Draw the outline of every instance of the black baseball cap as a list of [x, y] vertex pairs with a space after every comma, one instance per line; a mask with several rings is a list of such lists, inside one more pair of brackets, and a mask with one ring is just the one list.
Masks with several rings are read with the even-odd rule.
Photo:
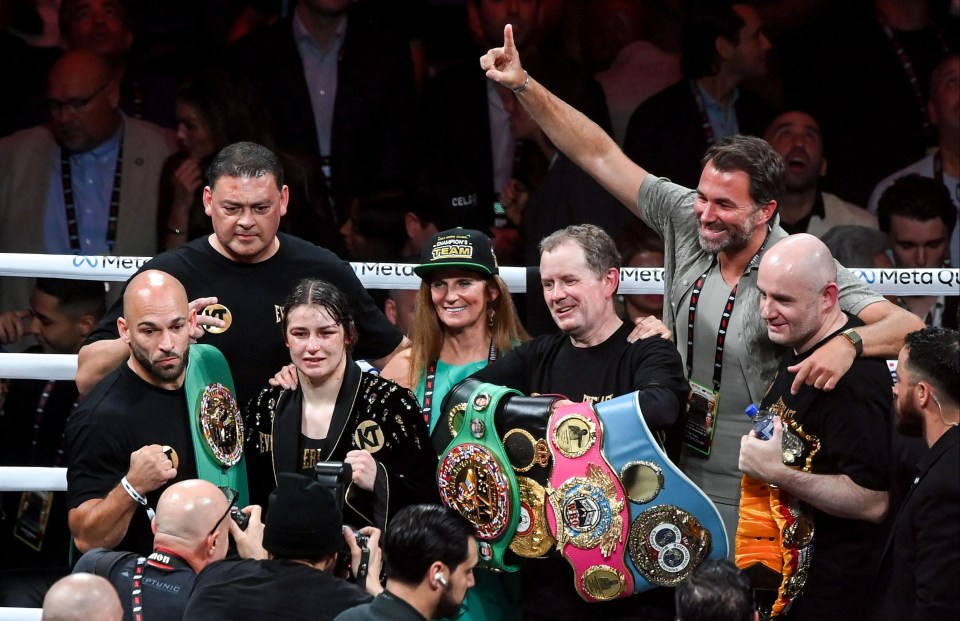
[[422, 278], [434, 270], [444, 268], [456, 268], [488, 275], [496, 275], [499, 271], [497, 261], [492, 246], [490, 238], [482, 232], [472, 229], [455, 228], [437, 233], [423, 246], [420, 265], [414, 268], [414, 272]]

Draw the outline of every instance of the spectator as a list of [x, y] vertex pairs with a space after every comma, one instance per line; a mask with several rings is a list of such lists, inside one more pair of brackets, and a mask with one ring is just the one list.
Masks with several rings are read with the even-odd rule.
[[765, 75], [767, 53], [771, 47], [756, 9], [748, 4], [708, 1], [696, 3], [686, 13], [681, 34], [683, 79], [648, 99], [636, 109], [629, 121], [623, 147], [626, 155], [643, 167], [656, 167], [662, 176], [687, 187], [695, 186], [699, 175], [696, 160], [707, 148], [722, 138], [738, 134], [761, 135], [776, 112], [769, 104], [740, 86], [744, 80]]
[[[162, 161], [173, 151], [173, 135], [155, 125], [123, 116], [118, 107], [118, 84], [108, 64], [90, 51], [78, 50], [63, 54], [49, 74], [47, 95], [52, 118], [51, 126], [32, 127], [0, 140], [0, 252], [17, 252], [63, 254], [149, 256], [156, 252], [157, 242], [153, 226]], [[34, 283], [31, 278], [0, 278], [0, 311], [25, 308]]]
[[[154, 535], [153, 552], [145, 557], [133, 552], [113, 551], [103, 548], [92, 549], [78, 560], [72, 572], [94, 574], [108, 579], [121, 599], [125, 618], [146, 621], [177, 621], [181, 619], [197, 574], [208, 565], [226, 557], [229, 543], [229, 513], [235, 505], [235, 495], [230, 502], [213, 483], [197, 479], [181, 481], [167, 488], [159, 499], [152, 525]], [[130, 594], [138, 590], [140, 596], [134, 601]]]
[[[938, 65], [931, 78], [930, 93], [927, 109], [931, 122], [937, 128], [938, 146], [935, 152], [894, 173], [877, 184], [872, 193], [868, 207], [876, 214], [880, 197], [897, 178], [914, 173], [942, 182], [948, 191], [956, 209], [960, 210], [960, 54], [953, 53]], [[951, 265], [960, 266], [960, 227], [955, 227], [951, 236], [950, 249]]]
[[[247, 79], [218, 70], [208, 69], [197, 73], [182, 83], [177, 93], [178, 138], [182, 150], [169, 157], [164, 166], [160, 195], [157, 226], [163, 248], [168, 249], [212, 232], [212, 227], [204, 212], [202, 197], [208, 167], [215, 155], [230, 144], [242, 141], [252, 141], [272, 148], [275, 142], [269, 121], [259, 103], [259, 96]], [[284, 232], [297, 235], [340, 254], [343, 247], [336, 228], [324, 175], [315, 158], [299, 157], [281, 150], [277, 155], [284, 167], [290, 191], [287, 216], [280, 227]]]
[[764, 137], [784, 160], [785, 174], [785, 191], [778, 202], [780, 225], [789, 233], [807, 233], [819, 237], [836, 225], [858, 225], [876, 228], [876, 219], [862, 208], [846, 202], [834, 195], [820, 190], [820, 180], [827, 172], [827, 162], [823, 155], [823, 137], [816, 119], [805, 113], [798, 111], [789, 111], [778, 116], [768, 127]]
[[368, 537], [369, 570], [363, 587], [333, 575], [332, 570], [345, 540], [349, 544], [355, 567], [359, 565], [361, 553], [352, 530], [344, 529], [342, 516], [333, 496], [324, 486], [308, 477], [293, 473], [280, 473], [277, 478], [277, 487], [271, 494], [265, 525], [260, 521], [260, 506], [254, 505], [244, 510], [251, 518], [245, 531], [234, 524], [230, 527], [242, 558], [224, 560], [209, 566], [199, 574], [183, 617], [184, 621], [232, 621], [245, 618], [280, 619], [291, 621], [329, 621], [345, 610], [367, 602], [382, 591], [379, 581], [381, 566], [379, 545], [380, 531], [367, 526], [359, 532]]
[[474, 584], [474, 571], [478, 558], [473, 526], [454, 510], [437, 505], [418, 505], [405, 508], [398, 513], [384, 539], [384, 552], [386, 556], [387, 588], [371, 602], [347, 611], [338, 616], [336, 621], [376, 621], [384, 619], [419, 621], [446, 618], [456, 618], [466, 595]]
[[116, 593], [108, 581], [100, 577], [87, 574], [77, 574], [64, 577], [52, 586], [44, 599], [41, 621], [122, 621], [124, 617], [122, 608]]
[[290, 16], [238, 41], [228, 52], [229, 69], [249, 78], [259, 93], [285, 93], [282, 97], [269, 96], [263, 102], [276, 127], [278, 148], [323, 159], [336, 207], [342, 216], [351, 198], [367, 194], [378, 188], [400, 186], [412, 173], [413, 121], [415, 116], [416, 92], [410, 47], [407, 41], [362, 14], [363, 9], [348, 0], [303, 0], [297, 3]]
[[[628, 227], [620, 232], [615, 238], [624, 268], [662, 268], [664, 264], [664, 243], [650, 228], [640, 221], [634, 220]], [[617, 294], [617, 313], [624, 321], [633, 322], [652, 316], [661, 320], [663, 311], [663, 295], [651, 294]]]
[[836, 261], [851, 268], [863, 267], [882, 268], [891, 268], [895, 266], [887, 254], [890, 248], [887, 235], [877, 229], [855, 225], [841, 225], [830, 229], [820, 237]]
[[[957, 212], [946, 189], [934, 179], [912, 174], [897, 179], [882, 195], [878, 204], [878, 216], [881, 230], [888, 235], [895, 266], [902, 269], [942, 267], [949, 264], [949, 240], [957, 224]], [[957, 327], [960, 308], [960, 298], [955, 295], [928, 296], [902, 296], [897, 300], [900, 305], [922, 319], [928, 325]]]
[[[56, 580], [69, 573], [71, 543], [64, 492], [27, 491], [0, 493], [0, 557], [4, 560], [0, 573], [0, 606], [17, 607], [41, 607], [45, 590]], [[78, 394], [73, 381], [36, 379], [1, 380], [8, 383], [5, 398], [0, 398], [0, 466], [65, 467], [64, 432], [68, 416], [77, 404]], [[34, 336], [39, 343], [26, 351], [34, 353], [76, 354], [84, 337], [92, 330], [104, 312], [104, 283], [95, 281], [38, 278], [29, 309], [23, 312], [27, 318], [26, 333]]]
[[[960, 336], [956, 330], [929, 327], [909, 335], [898, 359], [899, 382], [895, 387], [897, 428], [903, 434], [923, 437], [930, 449], [920, 462], [913, 485], [900, 509], [882, 558], [873, 618], [879, 621], [910, 619], [953, 619], [960, 613], [960, 598], [956, 586], [960, 577], [960, 481], [957, 476], [960, 460]], [[925, 554], [926, 550], [936, 550], [937, 554]]]

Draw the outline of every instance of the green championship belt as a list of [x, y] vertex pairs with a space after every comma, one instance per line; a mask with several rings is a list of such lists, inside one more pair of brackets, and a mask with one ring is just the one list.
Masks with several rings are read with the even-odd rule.
[[228, 364], [220, 351], [211, 345], [194, 344], [189, 347], [188, 361], [184, 386], [188, 407], [198, 477], [222, 488], [229, 488], [238, 494], [238, 505], [242, 507], [249, 504], [249, 499], [246, 468], [243, 456], [243, 423], [236, 400], [233, 380]]
[[504, 557], [517, 529], [520, 512], [519, 488], [514, 470], [507, 457], [494, 425], [494, 413], [503, 396], [522, 394], [509, 388], [483, 383], [474, 390], [468, 401], [461, 427], [442, 456], [437, 471], [439, 491], [444, 504], [456, 510], [475, 526], [478, 543], [479, 565], [489, 569], [514, 572], [520, 566], [507, 564]]

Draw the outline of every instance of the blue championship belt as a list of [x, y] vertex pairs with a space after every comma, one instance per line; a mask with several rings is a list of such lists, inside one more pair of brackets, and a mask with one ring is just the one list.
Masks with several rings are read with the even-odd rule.
[[611, 431], [602, 448], [605, 457], [619, 478], [628, 499], [630, 522], [627, 563], [634, 576], [634, 593], [661, 586], [676, 586], [699, 566], [706, 558], [723, 559], [728, 557], [728, 542], [720, 515], [711, 500], [671, 462], [656, 442], [643, 417], [636, 392], [595, 404], [595, 410], [604, 427]]

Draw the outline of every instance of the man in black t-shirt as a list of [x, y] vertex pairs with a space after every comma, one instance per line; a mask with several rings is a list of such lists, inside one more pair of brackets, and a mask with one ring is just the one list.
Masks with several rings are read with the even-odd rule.
[[[283, 170], [275, 155], [260, 145], [244, 142], [228, 146], [215, 157], [207, 172], [210, 185], [204, 189], [203, 200], [207, 215], [211, 216], [214, 233], [157, 256], [140, 270], [155, 269], [170, 273], [183, 283], [203, 329], [194, 331], [194, 338], [204, 335], [204, 342], [216, 346], [226, 357], [233, 373], [241, 407], [247, 403], [275, 372], [290, 361], [283, 343], [280, 312], [283, 301], [296, 283], [307, 277], [321, 277], [344, 291], [350, 301], [360, 336], [353, 354], [381, 368], [394, 352], [406, 346], [407, 341], [376, 306], [349, 265], [330, 252], [292, 236], [277, 233], [281, 217], [287, 212], [288, 188], [283, 183]], [[77, 384], [83, 395], [129, 355], [125, 345], [117, 339], [115, 321], [121, 312], [116, 304], [82, 347], [78, 361]]]
[[[197, 478], [197, 469], [184, 386], [191, 330], [196, 326], [196, 311], [189, 309], [186, 293], [180, 283], [168, 274], [150, 270], [133, 277], [124, 294], [124, 316], [118, 320], [121, 341], [131, 354], [126, 363], [113, 371], [86, 396], [68, 421], [66, 432], [69, 523], [77, 548], [83, 553], [94, 547], [116, 548], [147, 554], [152, 550], [152, 535], [146, 509], [155, 506], [163, 487], [170, 481]], [[164, 453], [164, 446], [173, 448], [173, 453]]]
[[197, 574], [208, 565], [226, 557], [229, 543], [229, 512], [234, 506], [219, 489], [211, 483], [203, 480], [187, 480], [169, 486], [157, 502], [153, 551], [148, 557], [132, 552], [114, 552], [101, 547], [83, 554], [73, 569], [73, 573], [93, 573], [107, 578], [119, 595], [126, 619], [136, 619], [133, 592], [138, 591], [137, 612], [143, 621], [166, 621], [182, 618]]
[[[540, 272], [544, 299], [561, 334], [541, 336], [523, 344], [473, 376], [483, 381], [516, 389], [524, 393], [562, 394], [572, 401], [601, 402], [636, 390], [647, 425], [654, 431], [667, 429], [677, 422], [688, 391], [679, 354], [671, 341], [654, 336], [630, 343], [627, 338], [634, 327], [618, 317], [613, 300], [619, 285], [619, 254], [611, 237], [595, 225], [573, 225], [549, 235], [541, 243]], [[524, 616], [529, 619], [673, 619], [672, 591], [665, 588], [610, 602], [586, 604], [573, 589], [573, 571], [564, 559], [551, 558], [531, 562], [522, 570]]]
[[[860, 353], [859, 339], [851, 329], [863, 324], [857, 318], [843, 313], [837, 302], [836, 265], [826, 246], [812, 235], [798, 234], [780, 241], [765, 253], [759, 268], [758, 285], [761, 295], [761, 316], [766, 322], [770, 340], [791, 349], [760, 406], [778, 415], [770, 441], [765, 441], [752, 432], [742, 439], [739, 466], [746, 476], [780, 490], [762, 493], [782, 495], [769, 504], [784, 523], [781, 536], [784, 557], [797, 555], [797, 568], [786, 562], [783, 574], [794, 575], [785, 592], [800, 590], [790, 604], [787, 594], [776, 603], [789, 606], [784, 619], [866, 619], [883, 541], [881, 524], [889, 507], [891, 413], [891, 378], [884, 359], [857, 358], [832, 391], [826, 392], [804, 384], [795, 395], [789, 390], [795, 376], [789, 370], [834, 336], [849, 338]], [[756, 539], [751, 537], [750, 497], [745, 483], [738, 535], [738, 559], [741, 538], [756, 552]], [[747, 572], [756, 579], [767, 572], [756, 566]], [[812, 522], [812, 542], [802, 534]], [[779, 575], [771, 576], [775, 586], [783, 580]]]

